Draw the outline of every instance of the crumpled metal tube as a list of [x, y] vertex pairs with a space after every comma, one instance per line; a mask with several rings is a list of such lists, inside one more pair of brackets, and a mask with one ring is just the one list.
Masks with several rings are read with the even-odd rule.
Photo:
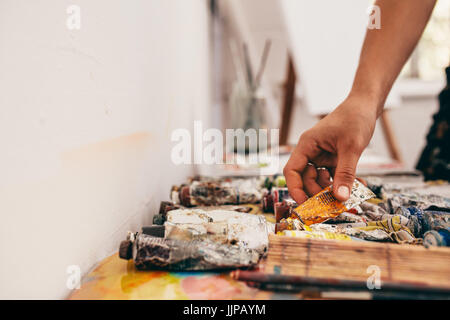
[[132, 238], [133, 251], [132, 255], [136, 268], [141, 270], [160, 269], [175, 271], [206, 270], [251, 267], [258, 263], [260, 256], [256, 250], [235, 246], [225, 245], [207, 240], [199, 241], [185, 241], [153, 237], [145, 234], [137, 233]]

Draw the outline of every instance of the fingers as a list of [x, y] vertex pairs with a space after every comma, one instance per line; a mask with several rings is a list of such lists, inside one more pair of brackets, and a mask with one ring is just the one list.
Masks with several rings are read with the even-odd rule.
[[355, 179], [355, 173], [358, 160], [359, 160], [360, 154], [356, 152], [348, 151], [338, 152], [338, 157], [337, 166], [335, 172], [333, 184], [333, 193], [336, 198], [341, 201], [345, 201], [349, 198], [352, 186]]
[[294, 200], [299, 204], [300, 204], [307, 200], [308, 198], [306, 194], [303, 189], [303, 185], [301, 175], [297, 171], [291, 170], [286, 170], [285, 168], [284, 174], [286, 181], [288, 187], [289, 193]]
[[294, 152], [285, 167], [283, 173], [285, 177], [288, 189], [291, 196], [296, 202], [300, 204], [309, 199], [303, 189], [303, 183], [301, 173], [305, 168], [307, 164], [307, 158], [301, 154]]
[[367, 181], [366, 180], [359, 177], [357, 177], [355, 178], [363, 184], [363, 185], [367, 187]]
[[[311, 164], [307, 164], [304, 170], [300, 173], [296, 172], [301, 177], [303, 188], [300, 189], [303, 191], [300, 195], [302, 198], [302, 202], [306, 200], [308, 195], [310, 197], [318, 193], [330, 185], [331, 185], [330, 174], [327, 169], [323, 168], [317, 169]], [[290, 190], [291, 196], [298, 202], [296, 199], [296, 196], [292, 195], [292, 192], [296, 192], [298, 188], [293, 188], [293, 191]], [[288, 187], [291, 186], [289, 182]]]
[[318, 193], [323, 189], [319, 184], [317, 180], [318, 178], [318, 174], [317, 170], [313, 165], [309, 164], [308, 164], [302, 174], [303, 183], [304, 185], [304, 189], [309, 196], [312, 196]]
[[331, 179], [330, 173], [327, 169], [323, 168], [319, 168], [317, 169], [318, 175], [317, 181], [321, 188], [323, 189], [331, 185], [332, 184]]

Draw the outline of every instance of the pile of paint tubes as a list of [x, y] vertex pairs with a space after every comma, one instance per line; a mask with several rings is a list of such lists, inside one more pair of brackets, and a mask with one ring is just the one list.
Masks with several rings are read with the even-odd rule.
[[401, 206], [396, 209], [395, 214], [404, 216], [408, 218], [410, 222], [410, 228], [416, 237], [422, 237], [425, 246], [450, 246], [450, 212], [431, 210], [423, 210], [417, 207], [405, 207]]
[[274, 203], [276, 223], [275, 232], [280, 235], [303, 237], [310, 238], [337, 239], [335, 234], [349, 236], [339, 238], [344, 240], [393, 241], [399, 243], [419, 244], [423, 241], [424, 245], [449, 246], [449, 221], [450, 215], [447, 211], [426, 210], [416, 207], [408, 207], [400, 206], [395, 209], [392, 215], [383, 209], [383, 201], [379, 199], [371, 203], [364, 202], [375, 197], [374, 193], [355, 179], [349, 201], [341, 203], [333, 197], [331, 187], [325, 189], [299, 206], [293, 205], [289, 199]]
[[261, 203], [262, 211], [268, 213], [275, 213], [275, 204], [280, 203], [287, 202], [292, 204], [290, 205], [296, 205], [295, 201], [291, 198], [287, 187], [286, 186], [286, 181], [284, 176], [275, 176], [271, 178], [266, 178], [264, 186], [265, 187]]
[[[173, 187], [171, 191], [171, 201], [162, 202], [159, 213], [153, 217], [154, 226], [143, 227], [142, 232], [130, 233], [126, 241], [121, 243], [120, 256], [125, 259], [133, 259], [139, 269], [201, 270], [255, 266], [268, 250], [268, 233], [272, 232], [278, 235], [304, 238], [349, 241], [371, 241], [422, 244], [426, 246], [450, 246], [450, 200], [436, 195], [419, 195], [411, 193], [388, 193], [381, 187], [366, 186], [355, 179], [349, 200], [341, 202], [334, 198], [331, 185], [299, 205], [290, 198], [284, 177], [280, 176], [273, 177], [233, 178], [195, 178], [182, 185]], [[247, 214], [256, 207], [260, 207], [263, 212], [274, 212], [276, 224], [268, 223], [263, 215]]]
[[161, 202], [159, 214], [155, 217], [153, 226], [143, 227], [141, 232], [129, 233], [127, 239], [121, 242], [119, 250], [119, 257], [128, 260], [133, 259], [135, 265], [139, 270], [160, 269], [176, 271], [201, 270], [206, 270], [249, 267], [255, 266], [268, 250], [268, 230], [265, 218], [260, 215], [246, 214], [247, 207], [234, 205], [228, 206], [187, 208], [167, 201]]
[[[274, 212], [276, 223], [275, 229], [277, 234], [304, 236], [315, 236], [333, 238], [333, 234], [347, 235], [352, 240], [384, 241], [415, 244], [422, 243], [429, 245], [447, 246], [449, 230], [447, 207], [448, 199], [433, 195], [417, 195], [411, 192], [399, 193], [386, 193], [382, 185], [371, 185], [367, 187], [355, 179], [350, 199], [344, 203], [337, 201], [333, 196], [331, 187], [326, 188], [299, 206], [290, 197], [283, 175], [264, 178], [212, 180], [205, 179], [192, 182], [188, 185], [183, 186], [181, 199], [178, 203], [186, 206], [236, 204], [243, 203], [243, 197], [238, 195], [247, 195], [244, 202], [257, 204], [260, 200], [263, 212]], [[444, 207], [443, 211], [429, 210], [433, 205]], [[173, 192], [175, 203], [178, 194]], [[183, 196], [184, 192], [188, 193], [188, 197]]]

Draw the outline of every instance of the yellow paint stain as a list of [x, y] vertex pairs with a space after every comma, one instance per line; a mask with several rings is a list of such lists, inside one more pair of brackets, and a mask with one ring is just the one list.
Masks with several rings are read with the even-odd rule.
[[144, 149], [151, 141], [151, 135], [147, 132], [137, 132], [132, 134], [118, 137], [94, 143], [81, 146], [62, 153], [62, 158], [63, 162], [82, 162], [94, 158], [103, 161], [108, 159], [111, 160], [110, 156], [124, 151], [133, 152]]
[[272, 293], [248, 287], [245, 283], [234, 280], [229, 277], [228, 273], [218, 274], [199, 273], [194, 275], [190, 274], [185, 276], [181, 273], [174, 273], [159, 271], [140, 271], [135, 269], [133, 262], [120, 259], [116, 253], [104, 260], [88, 275], [84, 278], [80, 289], [74, 290], [68, 298], [73, 300], [82, 299], [186, 299], [270, 299]]

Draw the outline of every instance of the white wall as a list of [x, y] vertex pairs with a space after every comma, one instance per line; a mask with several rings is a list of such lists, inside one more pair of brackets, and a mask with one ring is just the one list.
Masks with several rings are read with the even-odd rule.
[[[84, 273], [102, 258], [116, 250], [128, 230], [137, 230], [142, 224], [149, 223], [161, 200], [167, 198], [171, 184], [179, 182], [192, 172], [190, 167], [176, 167], [170, 163], [170, 135], [173, 129], [181, 127], [192, 128], [193, 120], [199, 119], [208, 123], [209, 93], [209, 30], [207, 0], [71, 0], [0, 0], [0, 195], [1, 231], [0, 298], [65, 298], [69, 292], [66, 286], [66, 268], [70, 265], [79, 265]], [[81, 30], [69, 30], [66, 26], [67, 8], [71, 3], [81, 7]]]

